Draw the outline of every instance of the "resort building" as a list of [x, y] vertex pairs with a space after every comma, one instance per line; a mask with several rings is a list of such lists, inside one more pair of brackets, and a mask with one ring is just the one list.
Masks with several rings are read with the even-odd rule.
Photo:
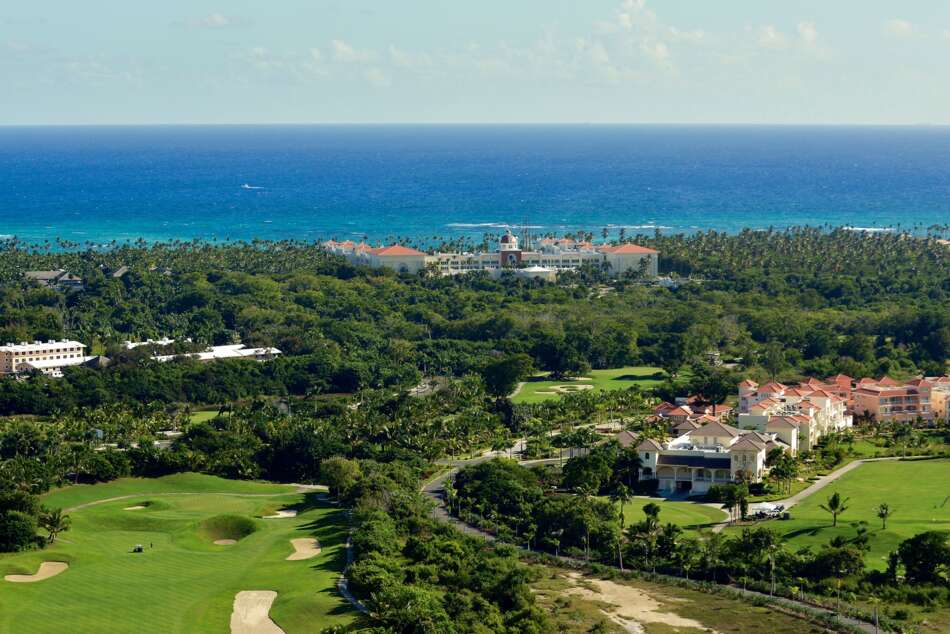
[[648, 278], [656, 278], [659, 253], [652, 249], [629, 243], [618, 245], [595, 245], [564, 238], [555, 240], [550, 238], [539, 240], [536, 248], [522, 247], [519, 238], [509, 230], [499, 240], [497, 251], [470, 253], [437, 253], [430, 255], [404, 246], [372, 247], [364, 243], [327, 241], [322, 244], [329, 252], [339, 255], [356, 264], [377, 267], [386, 267], [404, 273], [415, 273], [428, 268], [446, 276], [473, 271], [488, 271], [494, 276], [500, 276], [504, 270], [519, 277], [543, 279], [553, 281], [559, 271], [573, 270], [587, 264], [605, 267], [613, 275], [622, 275], [632, 270]]
[[843, 387], [832, 391], [833, 383], [810, 380], [791, 387], [773, 381], [760, 386], [752, 380], [746, 380], [739, 384], [739, 405], [737, 423], [741, 429], [750, 429], [775, 435], [788, 445], [793, 453], [803, 450], [811, 450], [822, 436], [843, 431], [853, 426], [853, 417], [848, 413], [847, 400], [843, 395]]
[[643, 440], [636, 448], [641, 460], [640, 476], [644, 479], [655, 479], [659, 481], [658, 491], [663, 494], [685, 494], [698, 495], [706, 493], [712, 485], [733, 483], [737, 481], [760, 482], [768, 470], [765, 464], [768, 453], [777, 447], [790, 452], [790, 447], [775, 434], [739, 429], [718, 421], [712, 421], [666, 442], [662, 442], [652, 439]]
[[36, 271], [28, 271], [23, 274], [25, 278], [41, 286], [49, 288], [58, 288], [64, 290], [83, 290], [84, 286], [82, 278], [69, 273], [65, 270], [61, 269], [56, 270]]
[[190, 358], [202, 362], [208, 362], [225, 359], [250, 359], [258, 361], [266, 361], [274, 359], [282, 354], [282, 350], [272, 347], [248, 348], [241, 344], [233, 344], [220, 346], [212, 346], [201, 352], [163, 355], [156, 355], [150, 358], [160, 362], [165, 362], [180, 358]]
[[923, 377], [904, 382], [900, 382], [885, 376], [878, 380], [862, 378], [852, 392], [852, 409], [856, 415], [879, 422], [913, 422], [919, 419], [929, 422], [935, 420], [931, 405], [931, 396], [934, 382]]
[[81, 365], [95, 358], [85, 356], [85, 345], [76, 341], [68, 340], [56, 341], [58, 340], [44, 342], [36, 341], [32, 342], [8, 343], [0, 348], [0, 374], [27, 374], [34, 371], [39, 371], [49, 376], [56, 377], [62, 377], [62, 368]]

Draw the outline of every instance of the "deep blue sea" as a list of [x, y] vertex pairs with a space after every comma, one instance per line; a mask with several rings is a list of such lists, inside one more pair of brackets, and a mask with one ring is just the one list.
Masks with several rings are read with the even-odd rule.
[[503, 226], [529, 224], [538, 233], [610, 228], [612, 232], [679, 232], [815, 225], [923, 231], [929, 224], [950, 223], [950, 128], [619, 126], [277, 126], [161, 127], [84, 127], [0, 128], [0, 234], [35, 242], [60, 238], [77, 242], [123, 240], [296, 238], [304, 239], [408, 236], [423, 240], [464, 236], [478, 238]]

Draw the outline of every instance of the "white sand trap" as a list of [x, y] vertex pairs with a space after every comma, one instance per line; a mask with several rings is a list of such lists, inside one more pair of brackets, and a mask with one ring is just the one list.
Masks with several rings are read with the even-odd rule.
[[129, 511], [131, 511], [142, 510], [148, 507], [141, 505], [137, 505], [135, 506], [126, 507], [122, 510]]
[[[639, 634], [643, 632], [642, 623], [664, 624], [674, 628], [693, 628], [708, 632], [716, 632], [700, 622], [679, 616], [665, 608], [655, 599], [640, 589], [606, 580], [594, 579], [583, 579], [585, 583], [594, 587], [597, 591], [581, 586], [576, 586], [567, 590], [567, 594], [575, 595], [590, 600], [611, 604], [611, 607], [604, 611], [609, 618], [632, 634]], [[568, 577], [576, 582], [582, 579], [579, 573], [570, 573]]]
[[318, 540], [311, 538], [299, 538], [290, 540], [296, 552], [287, 557], [286, 560], [291, 561], [305, 560], [315, 557], [321, 553], [321, 549]]
[[593, 390], [595, 386], [588, 384], [578, 384], [576, 385], [557, 385], [550, 388], [555, 392], [561, 394], [567, 394], [581, 392], [579, 391]]
[[41, 581], [58, 575], [68, 569], [68, 564], [64, 562], [42, 562], [36, 574], [30, 575], [8, 575], [4, 577], [5, 581], [16, 583], [29, 583]]
[[274, 515], [263, 516], [263, 519], [282, 519], [293, 518], [297, 516], [297, 511], [293, 510], [278, 510]]
[[214, 545], [229, 546], [237, 544], [237, 540], [231, 539], [222, 539], [213, 541]]
[[241, 591], [235, 597], [230, 623], [230, 634], [285, 634], [284, 630], [275, 624], [269, 617], [269, 611], [278, 594], [273, 591]]

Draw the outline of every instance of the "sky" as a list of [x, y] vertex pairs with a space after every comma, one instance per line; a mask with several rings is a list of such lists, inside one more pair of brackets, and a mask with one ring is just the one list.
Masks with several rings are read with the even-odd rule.
[[950, 2], [941, 0], [478, 0], [129, 0], [7, 0], [0, 11], [0, 125], [214, 123], [631, 123], [922, 124], [950, 124]]

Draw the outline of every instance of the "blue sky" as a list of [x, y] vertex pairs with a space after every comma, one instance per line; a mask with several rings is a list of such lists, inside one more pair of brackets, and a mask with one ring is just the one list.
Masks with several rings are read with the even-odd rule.
[[425, 0], [84, 0], [5, 1], [0, 17], [0, 124], [354, 122], [600, 122], [950, 124], [950, 1], [908, 0], [898, 3], [875, 0]]

